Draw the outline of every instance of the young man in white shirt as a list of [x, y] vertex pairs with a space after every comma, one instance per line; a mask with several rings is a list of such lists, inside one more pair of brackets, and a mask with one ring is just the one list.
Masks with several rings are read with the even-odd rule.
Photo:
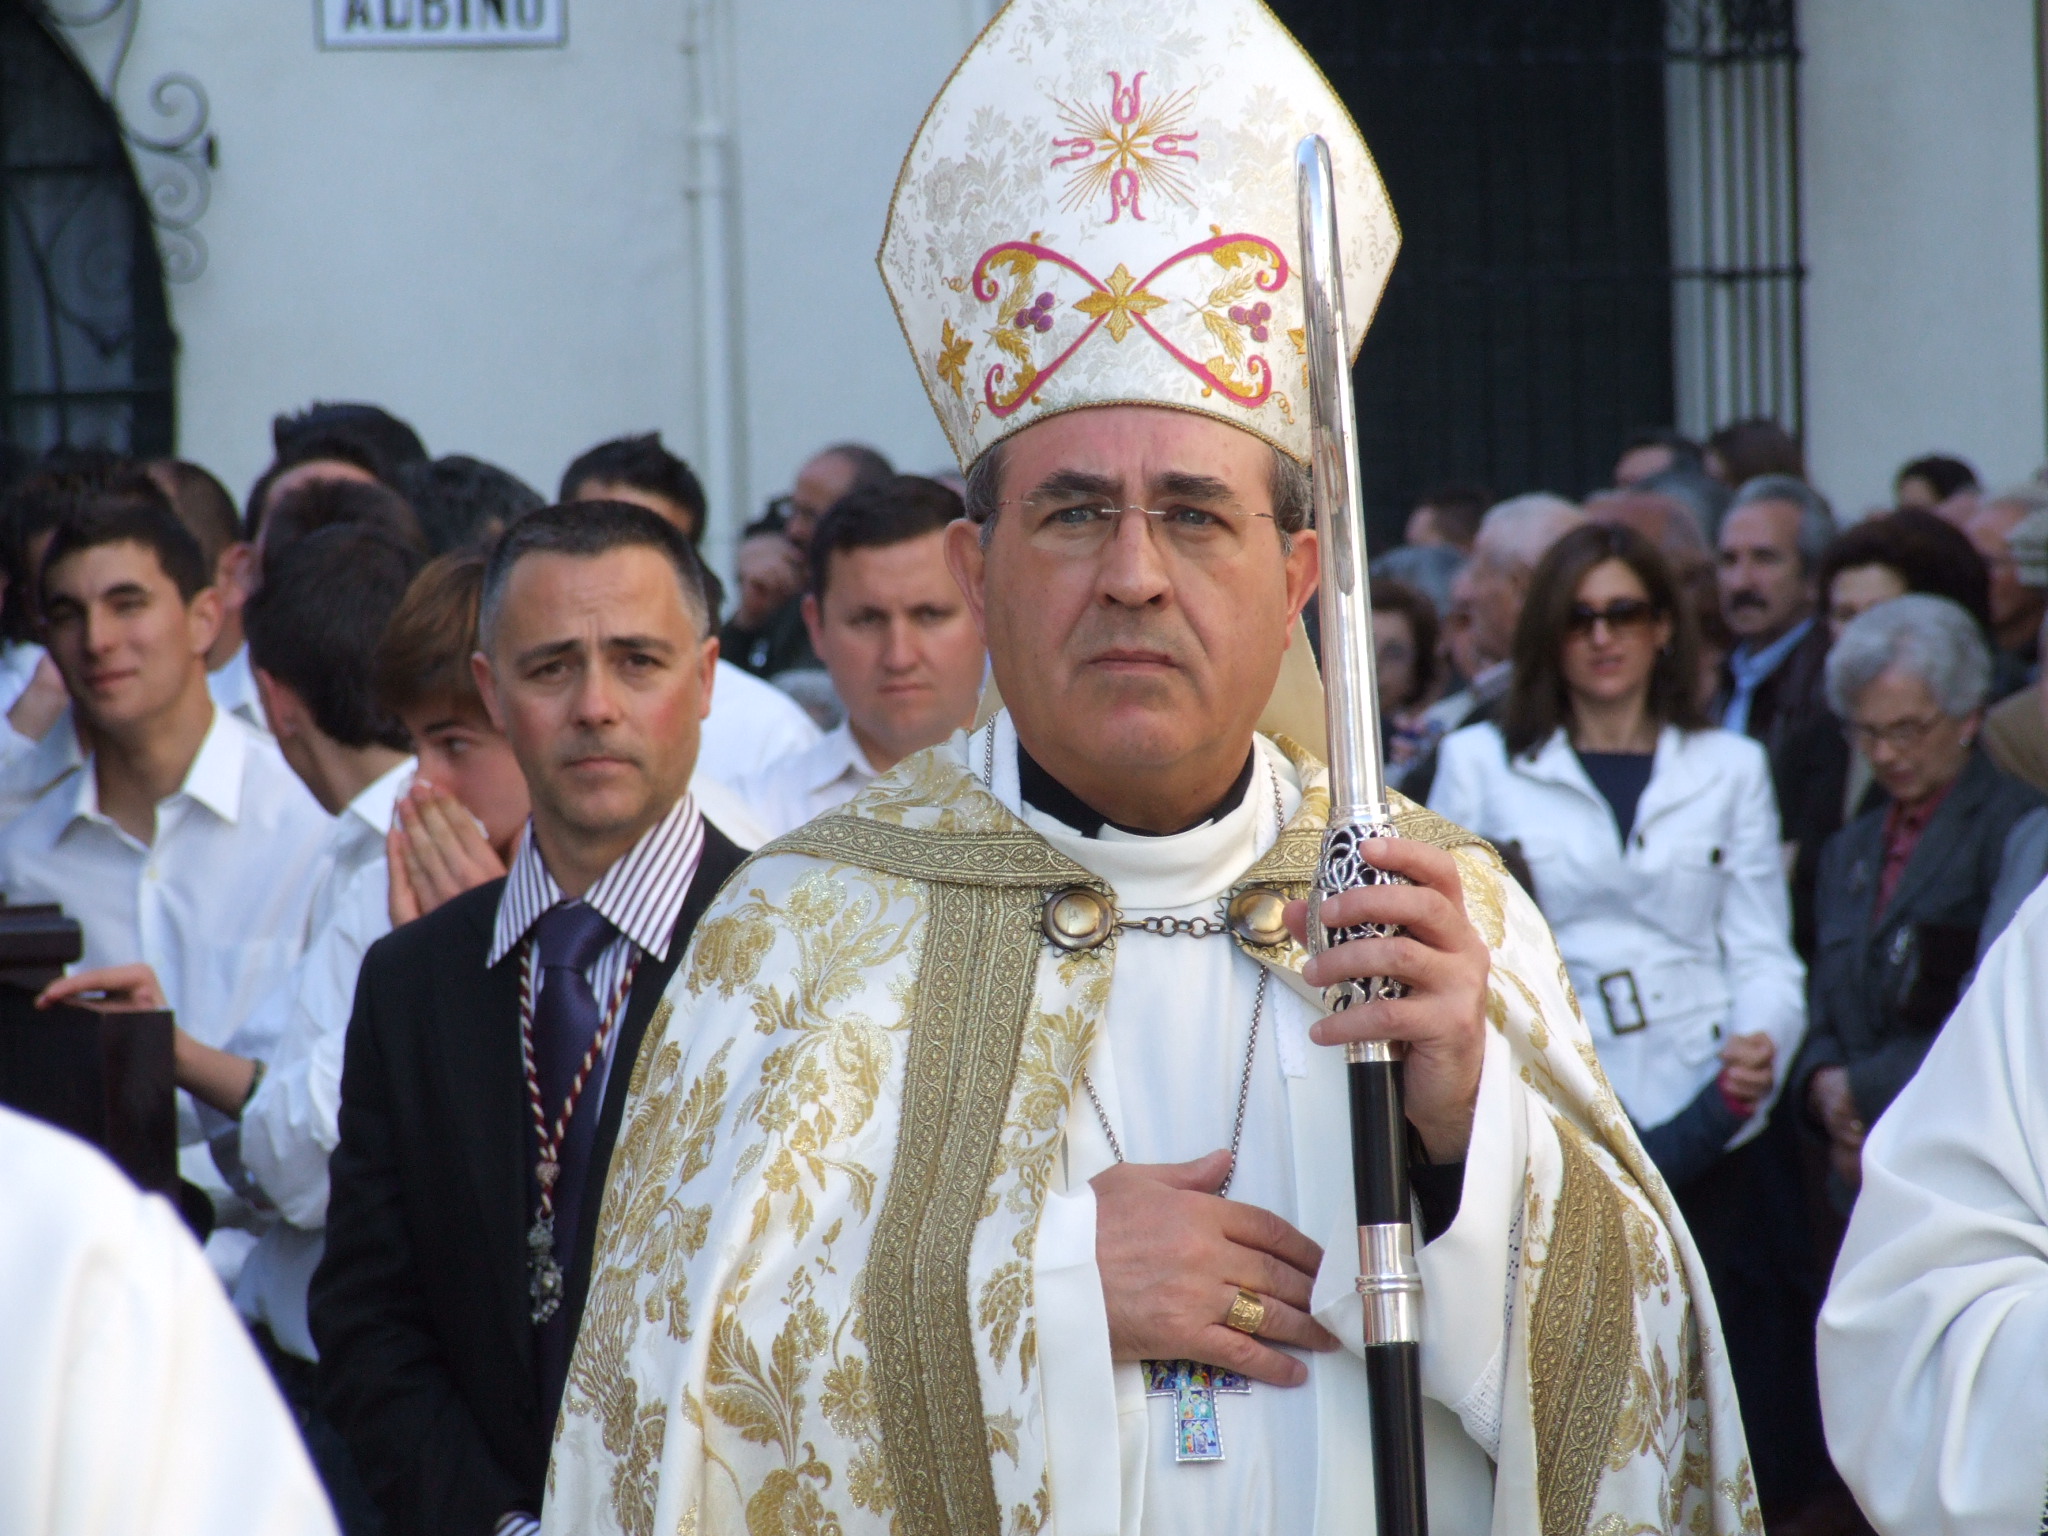
[[[212, 1140], [215, 1163], [262, 1213], [260, 1234], [235, 1283], [234, 1298], [296, 1414], [346, 1533], [374, 1531], [374, 1511], [338, 1437], [318, 1414], [314, 1386], [315, 1351], [306, 1324], [306, 1288], [322, 1250], [327, 1156], [335, 1144], [341, 1041], [352, 1008], [357, 971], [367, 946], [388, 931], [385, 838], [397, 799], [414, 770], [403, 727], [372, 703], [371, 676], [380, 635], [419, 566], [418, 554], [369, 529], [344, 525], [320, 530], [266, 561], [265, 578], [246, 608], [251, 674], [281, 753], [324, 809], [334, 814], [322, 872], [312, 896], [304, 951], [291, 971], [219, 1050], [178, 1029], [174, 1053], [180, 1087], [234, 1122]], [[68, 976], [45, 991], [51, 1000], [89, 991], [114, 994], [140, 1006], [167, 1006], [153, 973], [140, 963]]]
[[756, 779], [751, 792], [758, 819], [777, 836], [851, 799], [868, 781], [916, 751], [935, 745], [972, 721], [984, 676], [985, 650], [945, 558], [943, 530], [962, 513], [960, 498], [939, 482], [913, 476], [902, 476], [847, 494], [818, 524], [809, 544], [809, 591], [803, 601], [803, 618], [846, 710], [845, 722], [813, 746], [775, 764]]
[[[59, 525], [42, 564], [41, 599], [49, 645], [94, 751], [79, 770], [49, 787], [0, 837], [0, 890], [11, 903], [59, 902], [84, 928], [84, 969], [143, 963], [194, 1041], [221, 1046], [298, 960], [331, 823], [268, 737], [216, 705], [208, 692], [205, 658], [218, 632], [218, 603], [198, 545], [155, 488], [145, 483], [95, 497]], [[227, 1192], [203, 1150], [200, 1113], [181, 1095], [179, 1121], [187, 1175], [218, 1197]], [[246, 1243], [215, 1243], [215, 1263], [232, 1272]]]

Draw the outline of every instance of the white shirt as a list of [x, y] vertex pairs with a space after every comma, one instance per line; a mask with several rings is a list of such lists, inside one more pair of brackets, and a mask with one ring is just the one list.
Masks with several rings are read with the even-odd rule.
[[0, 1531], [28, 1536], [334, 1536], [335, 1523], [291, 1417], [179, 1217], [162, 1198], [142, 1195], [108, 1162], [83, 1143], [8, 1110], [0, 1110], [0, 1165], [7, 1169], [6, 1196], [0, 1200], [0, 1474]]
[[[4, 716], [18, 699], [44, 652], [40, 646], [14, 645], [0, 651], [0, 727], [0, 829], [9, 824], [48, 789], [84, 763], [86, 755], [80, 744], [71, 707], [67, 705], [40, 741], [21, 735]], [[244, 647], [222, 669], [208, 675], [209, 692], [218, 706], [233, 713], [258, 732], [269, 734]]]
[[779, 836], [848, 801], [878, 774], [853, 735], [850, 723], [844, 722], [812, 745], [764, 769], [749, 786], [747, 798], [758, 819], [771, 836]]
[[741, 850], [751, 852], [769, 842], [771, 834], [759, 819], [754, 808], [737, 791], [700, 771], [692, 776], [690, 791], [707, 821], [714, 825]]
[[[157, 805], [154, 844], [137, 841], [100, 811], [92, 762], [50, 788], [0, 836], [0, 890], [10, 902], [57, 902], [84, 928], [83, 968], [146, 961], [155, 972], [181, 1027], [204, 1044], [224, 1046], [261, 999], [283, 980], [305, 943], [311, 897], [322, 872], [332, 821], [285, 763], [274, 741], [219, 708], [179, 789]], [[181, 1094], [181, 1142], [199, 1139], [199, 1122]]]
[[44, 647], [30, 642], [17, 642], [0, 646], [0, 714], [11, 708], [20, 698], [33, 678], [45, 652]]
[[86, 760], [68, 703], [40, 741], [23, 736], [0, 715], [0, 830], [10, 824], [51, 787], [78, 769]]
[[215, 1140], [216, 1163], [247, 1170], [236, 1185], [278, 1213], [245, 1262], [235, 1286], [236, 1305], [249, 1321], [265, 1323], [282, 1349], [307, 1360], [317, 1358], [306, 1322], [306, 1288], [322, 1253], [330, 1155], [338, 1140], [338, 1113], [344, 1044], [363, 953], [390, 929], [385, 838], [397, 800], [410, 782], [416, 764], [409, 758], [366, 787], [334, 820], [328, 842], [327, 871], [312, 899], [307, 947], [282, 983], [268, 995], [230, 1043], [235, 1053], [264, 1060], [268, 1069], [237, 1125]]
[[1990, 951], [1915, 1075], [1870, 1131], [1862, 1153], [1863, 1181], [1817, 1329], [1819, 1380], [1829, 1451], [1863, 1510], [1884, 1536], [2037, 1532], [2048, 1500], [2048, 1119], [2048, 1012], [2048, 889], [2029, 898]]
[[746, 795], [761, 770], [818, 742], [821, 732], [802, 708], [778, 689], [721, 659], [716, 665], [712, 707], [702, 727], [697, 770]]
[[219, 706], [236, 714], [252, 727], [268, 733], [268, 721], [264, 713], [245, 644], [222, 666], [208, 675], [209, 692]]

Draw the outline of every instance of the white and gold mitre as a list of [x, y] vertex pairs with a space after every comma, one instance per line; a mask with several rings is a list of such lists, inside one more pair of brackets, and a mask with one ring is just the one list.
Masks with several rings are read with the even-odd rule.
[[928, 111], [900, 172], [878, 261], [929, 396], [963, 468], [996, 442], [1048, 415], [1093, 405], [1152, 404], [1204, 413], [1255, 433], [1305, 462], [1309, 438], [1294, 150], [1303, 134], [1323, 134], [1335, 165], [1351, 353], [1355, 357], [1400, 243], [1392, 208], [1360, 132], [1318, 69], [1261, 0], [1182, 0], [1169, 8], [1123, 0], [1012, 0], [975, 42]]

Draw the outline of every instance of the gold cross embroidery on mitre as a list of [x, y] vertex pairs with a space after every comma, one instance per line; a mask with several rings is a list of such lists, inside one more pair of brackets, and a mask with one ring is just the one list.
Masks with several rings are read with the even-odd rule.
[[1142, 316], [1166, 305], [1166, 300], [1139, 287], [1133, 290], [1135, 280], [1125, 264], [1119, 263], [1109, 276], [1104, 290], [1093, 292], [1075, 302], [1074, 308], [1091, 317], [1106, 316], [1105, 325], [1113, 341], [1120, 343], [1129, 333], [1135, 323], [1133, 316]]

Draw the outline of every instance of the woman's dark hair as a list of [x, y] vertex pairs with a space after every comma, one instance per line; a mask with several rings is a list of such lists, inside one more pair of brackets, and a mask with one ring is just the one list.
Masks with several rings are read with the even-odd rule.
[[1438, 649], [1440, 625], [1434, 604], [1426, 594], [1408, 583], [1388, 578], [1375, 578], [1370, 583], [1370, 598], [1375, 612], [1399, 613], [1407, 620], [1413, 643], [1414, 657], [1409, 694], [1402, 699], [1382, 701], [1388, 710], [1406, 710], [1428, 695], [1436, 680], [1439, 664]]
[[1899, 576], [1907, 592], [1943, 596], [1959, 604], [1989, 633], [1989, 578], [1987, 566], [1965, 534], [1935, 513], [1919, 509], [1905, 509], [1868, 517], [1848, 527], [1829, 544], [1815, 571], [1820, 602], [1825, 609], [1834, 578], [1844, 571], [1872, 565], [1888, 568]]
[[1553, 544], [1534, 571], [1513, 639], [1514, 673], [1499, 724], [1509, 755], [1534, 755], [1571, 716], [1570, 696], [1562, 671], [1562, 656], [1578, 591], [1589, 571], [1610, 560], [1622, 561], [1642, 583], [1656, 616], [1672, 621], [1672, 640], [1657, 657], [1649, 680], [1648, 713], [1659, 723], [1696, 731], [1708, 725], [1697, 697], [1698, 621], [1663, 554], [1646, 537], [1625, 525], [1592, 523], [1575, 529]]

